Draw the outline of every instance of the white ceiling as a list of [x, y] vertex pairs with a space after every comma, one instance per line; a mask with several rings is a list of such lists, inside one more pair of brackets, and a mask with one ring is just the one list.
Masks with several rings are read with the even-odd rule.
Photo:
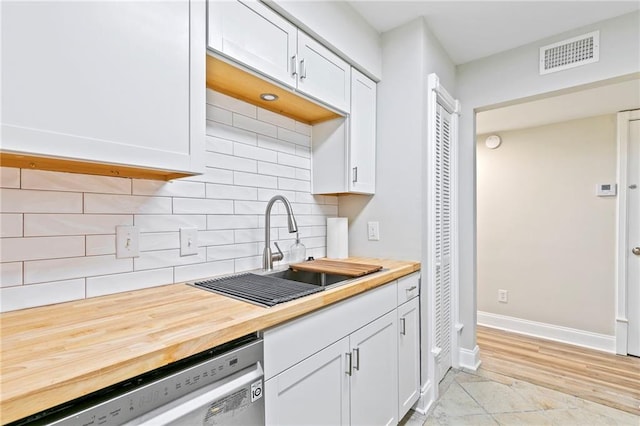
[[476, 114], [476, 134], [492, 133], [509, 130], [532, 127], [587, 117], [597, 116], [640, 107], [640, 78], [606, 85], [546, 98], [493, 109]]
[[640, 9], [640, 1], [493, 1], [403, 1], [351, 0], [350, 5], [376, 29], [382, 33], [412, 20], [420, 16], [424, 16], [429, 27], [455, 64], [461, 64], [526, 44], [569, 30]]

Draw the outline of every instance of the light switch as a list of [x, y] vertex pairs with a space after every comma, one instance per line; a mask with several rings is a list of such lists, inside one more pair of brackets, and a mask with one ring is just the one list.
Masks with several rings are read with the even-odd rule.
[[135, 226], [116, 226], [116, 258], [128, 258], [139, 257], [139, 229]]
[[198, 249], [197, 228], [180, 228], [180, 256], [196, 255], [198, 253]]

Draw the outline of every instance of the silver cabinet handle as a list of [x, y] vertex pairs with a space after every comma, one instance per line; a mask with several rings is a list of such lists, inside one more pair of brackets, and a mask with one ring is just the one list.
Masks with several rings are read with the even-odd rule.
[[403, 318], [400, 318], [400, 323], [401, 327], [400, 334], [402, 335], [406, 335], [406, 320], [403, 316]]
[[295, 55], [294, 54], [291, 58], [291, 74], [292, 76], [296, 76], [298, 74], [297, 67], [297, 56]]
[[408, 288], [405, 290], [408, 292], [414, 291], [413, 290], [417, 289], [417, 286], [412, 286]]
[[353, 365], [354, 370], [359, 370], [359, 363], [360, 365], [359, 358], [359, 348], [354, 348], [353, 351], [355, 355], [355, 360], [354, 367]]
[[640, 255], [640, 247], [635, 247], [632, 249], [632, 253], [635, 255]]
[[306, 68], [305, 59], [301, 59], [303, 60], [300, 60], [300, 79], [306, 79], [307, 77], [307, 72]]
[[345, 354], [348, 359], [348, 368], [347, 368], [345, 373], [350, 376], [352, 375], [352, 354], [349, 352], [345, 353]]
[[357, 167], [353, 167], [353, 177], [352, 182], [356, 183], [358, 180], [357, 171], [358, 173], [358, 167], [356, 166]]

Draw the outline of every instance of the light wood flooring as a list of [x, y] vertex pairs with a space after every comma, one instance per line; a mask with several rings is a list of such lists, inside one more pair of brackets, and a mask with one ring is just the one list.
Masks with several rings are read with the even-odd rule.
[[480, 358], [482, 362], [479, 372], [484, 371], [497, 373], [569, 394], [635, 414], [640, 416], [640, 358], [628, 356], [621, 356], [508, 332], [490, 328], [477, 326], [477, 340], [480, 350]]

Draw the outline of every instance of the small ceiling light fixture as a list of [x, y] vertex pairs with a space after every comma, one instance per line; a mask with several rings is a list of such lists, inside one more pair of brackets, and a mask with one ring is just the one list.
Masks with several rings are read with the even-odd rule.
[[265, 101], [274, 101], [278, 99], [278, 96], [272, 93], [264, 93], [260, 95], [260, 98]]
[[495, 149], [499, 147], [501, 143], [501, 138], [497, 135], [489, 135], [485, 140], [485, 145], [490, 149]]

